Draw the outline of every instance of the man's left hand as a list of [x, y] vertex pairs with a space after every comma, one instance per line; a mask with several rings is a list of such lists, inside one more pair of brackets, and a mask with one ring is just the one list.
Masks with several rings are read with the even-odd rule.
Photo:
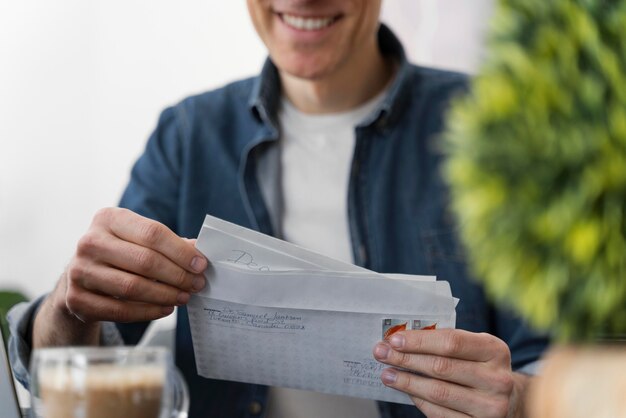
[[462, 330], [441, 329], [441, 330], [406, 331], [393, 334], [388, 341], [378, 343], [374, 349], [374, 356], [377, 360], [394, 367], [385, 369], [380, 377], [385, 385], [404, 392], [410, 396], [416, 407], [429, 417], [517, 417], [522, 415], [522, 394], [529, 378], [524, 375], [513, 372], [511, 368], [511, 353], [506, 343], [492, 335], [484, 333], [474, 333]]

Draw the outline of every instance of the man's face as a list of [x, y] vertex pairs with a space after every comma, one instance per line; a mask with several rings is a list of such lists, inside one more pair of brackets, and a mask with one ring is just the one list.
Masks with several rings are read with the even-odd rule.
[[[279, 69], [293, 76], [313, 80], [319, 80], [331, 75], [338, 70], [354, 63], [354, 57], [364, 53], [369, 48], [376, 48], [376, 34], [382, 0], [247, 0], [249, 12], [257, 32], [267, 47], [273, 61]], [[354, 71], [362, 71], [362, 68], [353, 68]]]

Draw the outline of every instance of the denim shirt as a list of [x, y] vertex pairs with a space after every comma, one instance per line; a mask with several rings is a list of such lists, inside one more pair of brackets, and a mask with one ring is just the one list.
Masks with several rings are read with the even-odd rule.
[[[446, 108], [453, 96], [467, 89], [467, 78], [460, 74], [418, 67], [408, 63], [401, 45], [388, 28], [381, 26], [378, 39], [381, 51], [398, 62], [396, 77], [383, 103], [356, 128], [356, 142], [349, 179], [348, 212], [350, 235], [355, 263], [377, 272], [434, 275], [450, 283], [453, 295], [461, 299], [457, 309], [457, 327], [471, 331], [492, 333], [507, 342], [511, 351], [513, 369], [518, 370], [536, 363], [548, 340], [530, 332], [523, 323], [508, 312], [497, 309], [486, 299], [483, 288], [468, 274], [464, 253], [457, 239], [455, 222], [448, 209], [448, 190], [442, 179], [440, 168], [443, 156], [439, 146]], [[276, 117], [282, 91], [276, 68], [268, 58], [260, 76], [232, 83], [220, 89], [189, 98], [163, 112], [143, 154], [136, 163], [120, 205], [165, 224], [181, 237], [196, 237], [206, 213], [280, 238], [280, 215], [281, 211], [279, 146], [280, 130]], [[189, 383], [191, 399], [190, 417], [259, 417], [264, 416], [267, 390], [264, 386], [205, 379], [197, 375], [186, 307], [178, 308], [178, 324], [176, 332], [176, 362]], [[37, 302], [27, 307], [21, 307], [11, 314], [12, 338], [11, 355], [17, 377], [26, 385], [30, 326]], [[382, 418], [423, 417], [415, 407], [379, 402]], [[125, 343], [134, 345], [141, 337], [148, 323], [116, 324]]]

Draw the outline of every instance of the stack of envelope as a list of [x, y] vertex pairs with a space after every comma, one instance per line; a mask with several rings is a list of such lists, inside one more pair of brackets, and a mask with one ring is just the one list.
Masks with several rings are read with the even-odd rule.
[[208, 283], [204, 290], [190, 298], [188, 310], [198, 374], [210, 378], [301, 389], [408, 404], [412, 403], [407, 395], [384, 386], [380, 379], [380, 373], [386, 366], [373, 359], [372, 351], [375, 344], [398, 330], [454, 328], [458, 299], [452, 297], [449, 284], [432, 276], [381, 274], [325, 256], [278, 239], [232, 224], [207, 215], [195, 246], [211, 261], [205, 275]]

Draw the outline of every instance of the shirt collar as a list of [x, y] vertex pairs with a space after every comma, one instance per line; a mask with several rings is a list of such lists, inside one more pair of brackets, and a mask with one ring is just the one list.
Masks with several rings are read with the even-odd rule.
[[[386, 97], [382, 102], [360, 126], [369, 126], [374, 124], [383, 130], [393, 123], [410, 94], [408, 87], [410, 75], [410, 66], [401, 43], [392, 31], [385, 25], [381, 23], [378, 34], [379, 46], [383, 55], [391, 57], [398, 65], [394, 79]], [[280, 80], [277, 69], [269, 57], [267, 58], [260, 75], [255, 81], [249, 100], [249, 106], [253, 114], [262, 122], [270, 127], [273, 131], [278, 132], [278, 122], [277, 117], [281, 94]]]

